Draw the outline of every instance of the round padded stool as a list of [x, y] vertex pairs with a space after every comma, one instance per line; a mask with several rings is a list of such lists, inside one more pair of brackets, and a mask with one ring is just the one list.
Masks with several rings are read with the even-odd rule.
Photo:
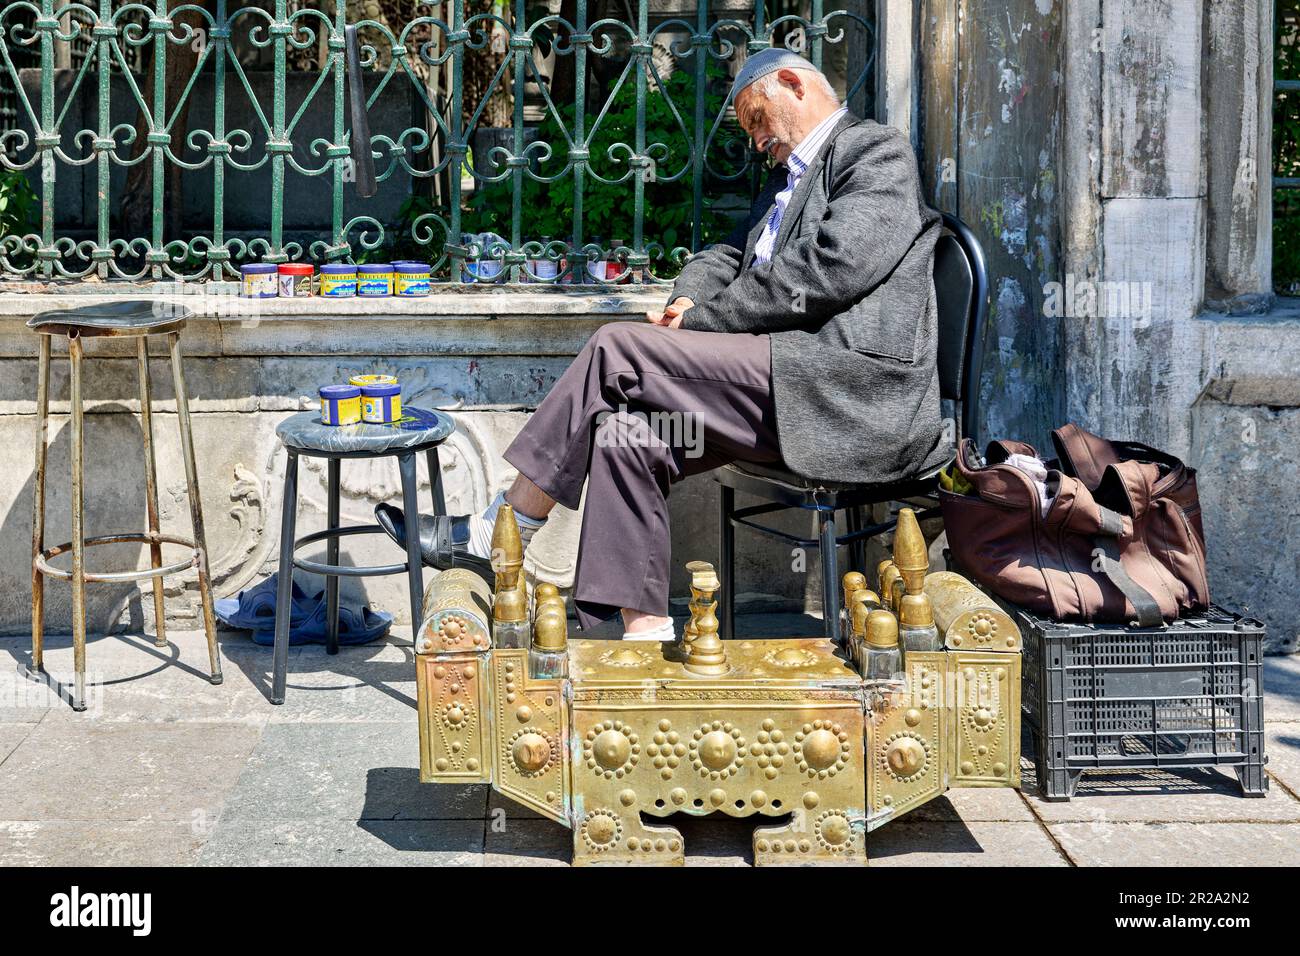
[[[158, 309], [152, 301], [129, 300], [40, 313], [26, 324], [40, 335], [38, 375], [36, 457], [33, 497], [32, 584], [33, 670], [44, 672], [44, 578], [71, 582], [75, 680], [72, 708], [85, 711], [85, 583], [90, 582], [128, 582], [153, 578], [157, 646], [166, 646], [163, 578], [194, 568], [197, 572], [213, 685], [223, 682], [210, 587], [210, 576], [191, 427], [178, 335], [193, 312], [167, 304]], [[148, 530], [143, 533], [121, 533], [85, 538], [83, 532], [83, 443], [82, 366], [84, 337], [136, 337], [146, 488]], [[147, 337], [164, 334], [168, 342], [194, 540], [160, 532], [156, 469], [152, 425], [152, 404]], [[48, 549], [44, 543], [45, 497], [51, 346], [54, 336], [66, 337], [70, 364], [71, 443], [71, 541]], [[150, 545], [151, 567], [145, 570], [107, 573], [86, 571], [83, 552], [87, 546], [133, 542]], [[176, 545], [189, 549], [190, 555], [183, 561], [162, 565], [162, 544]], [[71, 571], [52, 566], [49, 559], [71, 551]]]
[[[404, 406], [402, 420], [392, 424], [363, 423], [341, 426], [324, 425], [318, 409], [291, 415], [275, 429], [287, 452], [282, 511], [271, 703], [282, 704], [285, 696], [293, 572], [295, 568], [326, 576], [327, 624], [326, 653], [338, 653], [338, 578], [407, 574], [412, 627], [419, 625], [423, 599], [423, 570], [418, 535], [407, 536], [407, 559], [404, 563], [371, 567], [339, 566], [339, 538], [346, 535], [384, 533], [378, 524], [340, 527], [340, 472], [342, 460], [397, 457], [403, 493], [403, 507], [407, 515], [418, 514], [416, 454], [425, 453], [430, 477], [434, 514], [445, 514], [445, 502], [437, 449], [455, 430], [454, 418], [443, 412]], [[299, 456], [327, 458], [327, 528], [295, 540], [298, 462]], [[323, 540], [328, 544], [325, 564], [294, 557], [298, 549]]]

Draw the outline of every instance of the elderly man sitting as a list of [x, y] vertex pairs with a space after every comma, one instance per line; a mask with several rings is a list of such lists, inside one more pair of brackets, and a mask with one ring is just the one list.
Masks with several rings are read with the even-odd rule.
[[[668, 603], [670, 532], [666, 499], [675, 481], [735, 461], [780, 464], [811, 479], [882, 483], [936, 468], [944, 458], [936, 364], [937, 319], [931, 272], [940, 219], [923, 201], [914, 154], [900, 131], [848, 115], [824, 76], [805, 59], [785, 50], [767, 49], [749, 57], [733, 86], [735, 114], [756, 148], [777, 161], [748, 218], [724, 241], [697, 254], [684, 266], [664, 312], [648, 314], [649, 324], [613, 323], [598, 329], [504, 453], [519, 474], [511, 487], [478, 516], [419, 516], [418, 533], [426, 563], [439, 567], [486, 564], [496, 512], [505, 500], [516, 512], [525, 546], [557, 502], [575, 510], [588, 481], [573, 597], [583, 628], [621, 611], [626, 638], [672, 640]], [[699, 448], [663, 438], [648, 426], [655, 413], [688, 417], [703, 433]], [[406, 523], [400, 509], [380, 504], [376, 515], [394, 539], [405, 546]]]

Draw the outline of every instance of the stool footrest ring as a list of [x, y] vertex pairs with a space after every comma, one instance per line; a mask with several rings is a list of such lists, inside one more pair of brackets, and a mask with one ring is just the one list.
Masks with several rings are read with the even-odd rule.
[[[359, 577], [370, 576], [381, 576], [405, 573], [409, 570], [407, 563], [380, 566], [358, 567], [332, 565], [300, 558], [293, 557], [294, 568], [325, 576]], [[321, 530], [294, 540], [294, 552], [308, 545], [338, 537], [365, 534], [386, 533], [379, 524], [368, 524]]]
[[[152, 544], [156, 543], [177, 545], [191, 549], [192, 553], [188, 559], [156, 568], [118, 572], [99, 572], [83, 571], [83, 579], [87, 582], [124, 583], [168, 576], [198, 567], [199, 555], [195, 543], [191, 540], [170, 534], [144, 532], [113, 534], [84, 538], [83, 547], [121, 543]], [[73, 542], [67, 542], [42, 551], [34, 562], [36, 569], [50, 578], [68, 581], [72, 580], [72, 571], [55, 567], [49, 563], [50, 559], [73, 551]]]

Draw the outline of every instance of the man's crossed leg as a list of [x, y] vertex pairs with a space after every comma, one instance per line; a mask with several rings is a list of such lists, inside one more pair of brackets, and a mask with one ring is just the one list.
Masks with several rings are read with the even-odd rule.
[[[520, 475], [480, 516], [420, 516], [421, 541], [450, 541], [451, 549], [424, 548], [426, 563], [442, 566], [488, 558], [496, 510], [504, 500], [515, 510], [525, 547], [557, 502], [575, 510], [588, 483], [573, 594], [581, 626], [585, 629], [621, 610], [627, 636], [673, 638], [668, 608], [671, 539], [666, 499], [674, 482], [732, 461], [779, 462], [767, 335], [691, 331], [618, 321], [598, 329], [503, 454]], [[380, 520], [404, 545], [404, 524], [399, 509], [380, 505]]]

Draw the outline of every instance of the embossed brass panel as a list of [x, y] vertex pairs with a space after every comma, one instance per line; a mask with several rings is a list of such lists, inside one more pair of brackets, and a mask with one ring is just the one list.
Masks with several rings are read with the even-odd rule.
[[948, 652], [949, 666], [953, 674], [952, 686], [954, 693], [951, 707], [954, 743], [951, 768], [951, 785], [955, 787], [998, 786], [1020, 786], [1020, 698], [1021, 658], [1019, 654], [984, 652]]
[[488, 656], [486, 652], [416, 656], [418, 718], [420, 739], [420, 782], [484, 783], [490, 780], [491, 730], [489, 704], [491, 699], [487, 677]]
[[862, 788], [863, 735], [861, 701], [858, 678], [823, 639], [730, 642], [727, 649], [727, 673], [698, 677], [686, 671], [681, 653], [671, 645], [582, 641], [571, 646], [573, 787], [576, 863], [682, 863], [682, 840], [676, 829], [642, 824], [641, 813], [659, 818], [673, 813], [790, 816], [789, 822], [755, 829], [754, 848], [756, 863], [865, 862], [865, 812]]
[[947, 786], [949, 737], [945, 695], [949, 654], [942, 652], [913, 652], [905, 655], [907, 686], [886, 694], [868, 693], [867, 720], [867, 802], [870, 809], [869, 828], [873, 829], [943, 793]]
[[562, 699], [563, 680], [534, 680], [528, 677], [528, 652], [524, 649], [498, 649], [493, 652], [493, 688], [496, 728], [493, 752], [494, 784], [499, 791], [538, 813], [568, 825], [567, 712]]

